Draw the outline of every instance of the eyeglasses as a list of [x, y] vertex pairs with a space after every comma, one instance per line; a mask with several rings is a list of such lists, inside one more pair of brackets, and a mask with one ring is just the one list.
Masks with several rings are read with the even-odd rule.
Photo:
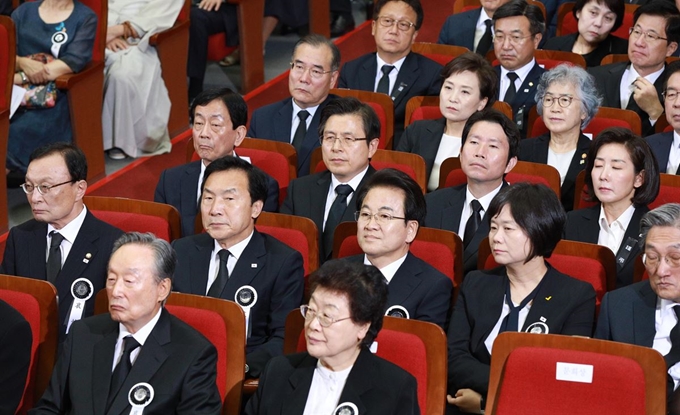
[[415, 24], [405, 20], [398, 20], [388, 17], [380, 16], [376, 19], [382, 27], [392, 27], [396, 23], [399, 30], [404, 32], [409, 31], [411, 27], [415, 26]]
[[36, 186], [31, 184], [25, 183], [21, 184], [20, 186], [26, 194], [31, 194], [36, 188], [41, 195], [46, 195], [51, 189], [67, 184], [76, 182], [78, 180], [71, 180], [64, 182], [53, 185], [42, 185]]
[[632, 37], [638, 38], [644, 34], [645, 38], [645, 40], [649, 42], [653, 42], [657, 40], [665, 40], [667, 41], [668, 39], [660, 36], [650, 31], [644, 32], [639, 28], [637, 27], [633, 27], [629, 29], [629, 35]]
[[642, 257], [643, 263], [648, 267], [655, 269], [660, 264], [660, 260], [663, 259], [669, 267], [674, 268], [680, 267], [680, 253], [672, 253], [668, 255], [661, 257], [655, 254], [650, 254], [644, 253]]
[[321, 145], [333, 146], [336, 140], [342, 146], [349, 146], [353, 145], [358, 141], [366, 141], [369, 139], [365, 137], [361, 138], [353, 137], [347, 137], [327, 135], [328, 136], [321, 136], [319, 139]]
[[302, 75], [308, 69], [312, 78], [317, 79], [321, 79], [324, 75], [335, 71], [332, 70], [325, 71], [321, 69], [314, 67], [308, 67], [298, 62], [291, 62], [290, 64], [291, 68], [291, 72], [296, 75]]
[[[519, 45], [523, 43], [524, 43], [525, 39], [532, 37], [534, 36], [532, 35], [523, 36], [517, 35], [509, 35], [507, 37], [510, 43], [515, 45]], [[503, 44], [506, 38], [506, 36], [501, 34], [499, 35], [494, 35], [493, 40], [494, 42], [499, 44]]]
[[394, 216], [388, 213], [380, 212], [373, 214], [369, 212], [361, 211], [356, 211], [354, 216], [357, 222], [369, 222], [372, 217], [376, 223], [381, 224], [386, 224], [395, 219], [402, 220], [406, 220], [406, 218]]
[[563, 108], [569, 107], [573, 100], [579, 100], [571, 96], [564, 95], [558, 97], [554, 97], [550, 95], [545, 95], [542, 100], [542, 104], [544, 108], [548, 108], [552, 106], [554, 102], [558, 102], [559, 106]]
[[322, 327], [327, 328], [333, 324], [345, 320], [352, 318], [348, 317], [338, 319], [331, 317], [325, 314], [319, 314], [317, 311], [310, 308], [309, 305], [301, 305], [300, 310], [302, 315], [306, 321], [310, 321], [317, 317], [319, 323]]
[[665, 100], [674, 101], [676, 100], [679, 94], [678, 91], [674, 90], [667, 90], [663, 92], [662, 91], [662, 96], [663, 96]]

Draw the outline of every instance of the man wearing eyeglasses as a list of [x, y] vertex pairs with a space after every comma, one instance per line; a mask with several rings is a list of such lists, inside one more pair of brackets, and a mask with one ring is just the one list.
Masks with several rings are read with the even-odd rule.
[[377, 149], [380, 133], [380, 121], [372, 108], [356, 99], [340, 97], [330, 102], [321, 112], [320, 126], [318, 132], [324, 165], [328, 170], [290, 181], [287, 195], [280, 212], [309, 218], [314, 221], [319, 231], [319, 248], [320, 264], [331, 258], [335, 228], [339, 223], [354, 220], [354, 209], [349, 207], [351, 201], [367, 180], [376, 172], [369, 162]]
[[394, 131], [393, 148], [396, 148], [404, 128], [406, 105], [409, 99], [415, 96], [438, 96], [441, 88], [441, 65], [419, 54], [411, 52], [411, 47], [417, 36], [423, 20], [423, 11], [420, 0], [379, 0], [375, 6], [372, 27], [373, 34], [378, 52], [365, 55], [345, 64], [340, 72], [339, 87], [384, 93], [390, 96], [394, 105]]
[[588, 69], [595, 78], [598, 88], [603, 96], [602, 106], [632, 110], [639, 114], [642, 123], [642, 137], [648, 136], [654, 133], [654, 125], [664, 111], [662, 93], [666, 57], [670, 56], [677, 50], [680, 39], [680, 14], [674, 4], [663, 0], [653, 0], [637, 8], [635, 12], [628, 45], [628, 62], [620, 62]]
[[599, 317], [594, 338], [609, 340], [653, 348], [664, 356], [668, 368], [667, 387], [669, 402], [669, 414], [680, 414], [680, 394], [678, 388], [680, 378], [680, 204], [670, 203], [645, 213], [640, 222], [642, 257], [649, 279], [613, 291], [605, 294], [601, 304]]
[[297, 151], [298, 167], [298, 177], [309, 174], [312, 151], [319, 146], [318, 133], [319, 120], [321, 111], [335, 96], [329, 95], [329, 91], [336, 84], [340, 62], [340, 52], [333, 42], [320, 35], [312, 34], [299, 39], [294, 48], [289, 75], [289, 90], [291, 97], [255, 110], [247, 133], [247, 137], [274, 140], [292, 144]]
[[680, 173], [680, 102], [678, 99], [680, 92], [680, 62], [672, 62], [666, 69], [664, 75], [665, 80], [662, 95], [664, 100], [665, 116], [669, 124], [674, 130], [667, 132], [663, 132], [649, 136], [645, 138], [656, 158], [660, 173], [676, 174]]
[[[105, 287], [108, 261], [115, 241], [124, 232], [99, 220], [85, 207], [83, 200], [87, 187], [87, 162], [81, 150], [72, 144], [57, 143], [35, 150], [31, 155], [25, 181], [21, 186], [27, 196], [34, 218], [11, 229], [7, 240], [0, 273], [49, 281], [56, 287], [59, 300], [59, 337], [61, 342], [72, 320], [93, 315], [95, 294]], [[87, 298], [75, 298], [83, 294], [92, 294]]]
[[388, 301], [386, 307], [386, 315], [428, 321], [446, 329], [451, 301], [452, 283], [450, 279], [433, 267], [409, 252], [410, 246], [424, 222], [426, 214], [425, 198], [419, 185], [405, 173], [394, 169], [388, 168], [376, 172], [358, 192], [356, 205], [357, 235], [358, 242], [364, 254], [351, 257], [347, 260], [375, 266], [380, 270], [388, 283]]

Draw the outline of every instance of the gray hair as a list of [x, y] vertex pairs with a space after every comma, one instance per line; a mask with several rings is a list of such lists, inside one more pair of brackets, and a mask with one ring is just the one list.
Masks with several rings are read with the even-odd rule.
[[340, 51], [336, 44], [329, 39], [319, 34], [308, 34], [297, 41], [294, 47], [292, 56], [294, 57], [298, 47], [303, 44], [307, 44], [315, 48], [326, 46], [331, 52], [332, 58], [330, 63], [331, 65], [331, 71], [335, 71], [339, 70], [341, 61], [341, 56]]
[[680, 229], [680, 203], [669, 203], [658, 207], [644, 214], [640, 222], [640, 247], [644, 249], [648, 232], [654, 227], [674, 227]]
[[[577, 98], [581, 101], [581, 111], [585, 113], [586, 117], [581, 123], [581, 130], [585, 128], [596, 114], [602, 102], [602, 98], [596, 89], [594, 77], [580, 67], [567, 64], [560, 64], [542, 75], [538, 84], [535, 99], [537, 104], [536, 108], [539, 116], [543, 116], [543, 108], [542, 101], [549, 86], [556, 82], [559, 83], [569, 83], [575, 86]], [[556, 103], [552, 105], [560, 105]]]
[[154, 252], [155, 270], [154, 275], [158, 284], [168, 277], [172, 280], [177, 261], [176, 254], [174, 250], [168, 242], [155, 236], [154, 234], [150, 233], [129, 232], [124, 234], [114, 242], [112, 254], [125, 245], [130, 244], [134, 244], [144, 246], [149, 248]]

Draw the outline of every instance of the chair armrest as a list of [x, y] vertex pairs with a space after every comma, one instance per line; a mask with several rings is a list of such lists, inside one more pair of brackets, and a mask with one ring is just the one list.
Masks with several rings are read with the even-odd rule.
[[96, 72], [104, 72], [104, 64], [103, 60], [98, 62], [91, 62], [87, 64], [83, 70], [78, 73], [73, 73], [62, 75], [56, 78], [55, 81], [57, 88], [65, 90], [72, 89], [76, 85], [88, 79], [91, 73]]
[[248, 379], [244, 380], [242, 394], [245, 396], [252, 396], [256, 391], [259, 385], [259, 378], [251, 378], [253, 379]]
[[175, 34], [180, 33], [184, 30], [187, 30], [182, 28], [188, 28], [190, 24], [189, 20], [178, 23], [175, 23], [172, 27], [166, 30], [160, 32], [153, 35], [149, 38], [149, 45], [156, 47], [158, 43], [162, 43], [166, 38], [172, 38]]

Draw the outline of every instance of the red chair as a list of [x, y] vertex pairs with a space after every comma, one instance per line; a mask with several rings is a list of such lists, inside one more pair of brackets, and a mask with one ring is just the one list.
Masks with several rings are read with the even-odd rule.
[[[383, 320], [383, 327], [376, 338], [377, 348], [376, 355], [397, 365], [408, 372], [416, 378], [418, 385], [418, 401], [422, 415], [440, 415], [444, 413], [445, 405], [447, 374], [447, 344], [446, 335], [440, 327], [434, 324], [416, 320], [390, 317], [386, 316]], [[304, 320], [298, 308], [291, 311], [287, 317], [284, 338], [284, 354], [306, 351], [306, 346], [303, 330], [304, 326]]]
[[[558, 13], [556, 36], [563, 36], [569, 34], [578, 32], [578, 22], [573, 14], [574, 2], [566, 2], [559, 6]], [[629, 37], [629, 28], [633, 26], [633, 16], [635, 11], [640, 5], [626, 3], [624, 17], [621, 27], [616, 30], [612, 34], [621, 38], [628, 39]]]
[[[663, 173], [659, 174], [660, 182], [659, 193], [655, 199], [648, 206], [650, 210], [667, 203], [680, 203], [680, 176]], [[585, 169], [577, 177], [575, 183], [575, 188], [574, 209], [581, 209], [593, 206], [598, 202], [590, 202], [585, 200], [586, 195], [585, 174]]]
[[[437, 119], [443, 117], [439, 108], [440, 100], [438, 96], [417, 96], [411, 98], [407, 103], [405, 119], [405, 127], [407, 127], [414, 121], [426, 119]], [[510, 119], [512, 119], [512, 109], [510, 105], [502, 101], [497, 101], [491, 106], [505, 115]]]
[[[0, 85], [0, 170], [5, 172], [7, 150], [9, 131], [9, 112], [15, 65], [16, 51], [15, 29], [12, 20], [8, 17], [4, 16], [0, 16], [0, 60], [0, 80], [5, 80]], [[8, 203], [6, 181], [3, 177], [0, 181], [0, 206], [6, 207]], [[0, 215], [0, 232], [5, 232], [8, 228], [8, 220], [7, 209], [5, 208]]]
[[160, 238], [170, 242], [181, 237], [181, 224], [179, 212], [173, 206], [154, 202], [123, 198], [92, 196], [85, 196], [83, 200], [88, 209], [99, 219], [126, 232], [151, 232]]
[[363, 102], [368, 104], [372, 107], [379, 119], [381, 128], [381, 133], [378, 148], [391, 150], [392, 146], [394, 123], [394, 107], [392, 99], [388, 95], [374, 92], [348, 89], [336, 89], [330, 89], [330, 94], [334, 94], [343, 97], [353, 97], [358, 99]]
[[[610, 127], [621, 127], [628, 128], [637, 135], [641, 135], [641, 121], [639, 116], [635, 111], [606, 107], [599, 107], [597, 114], [586, 127], [582, 132], [592, 135], [592, 140], [603, 130]], [[529, 112], [528, 123], [530, 129], [528, 132], [528, 137], [535, 137], [549, 132], [543, 121], [542, 117], [539, 116], [535, 105]]]
[[527, 414], [634, 415], [666, 415], [666, 366], [662, 355], [651, 348], [588, 338], [546, 334], [538, 335], [528, 333], [506, 332], [498, 336], [493, 346], [486, 410], [490, 415]]
[[416, 42], [412, 44], [411, 51], [425, 56], [443, 65], [445, 65], [453, 59], [469, 51], [466, 47], [432, 43]]
[[262, 212], [256, 222], [256, 227], [259, 232], [268, 234], [301, 253], [303, 260], [305, 275], [309, 275], [319, 267], [318, 238], [318, 231], [314, 222], [309, 218], [277, 213]]
[[24, 393], [17, 414], [26, 414], [28, 410], [32, 408], [34, 403], [43, 393], [49, 382], [55, 361], [55, 355], [57, 351], [58, 323], [57, 293], [55, 287], [46, 281], [5, 275], [0, 275], [0, 298], [20, 312], [30, 325], [33, 339], [31, 350], [31, 359]]

